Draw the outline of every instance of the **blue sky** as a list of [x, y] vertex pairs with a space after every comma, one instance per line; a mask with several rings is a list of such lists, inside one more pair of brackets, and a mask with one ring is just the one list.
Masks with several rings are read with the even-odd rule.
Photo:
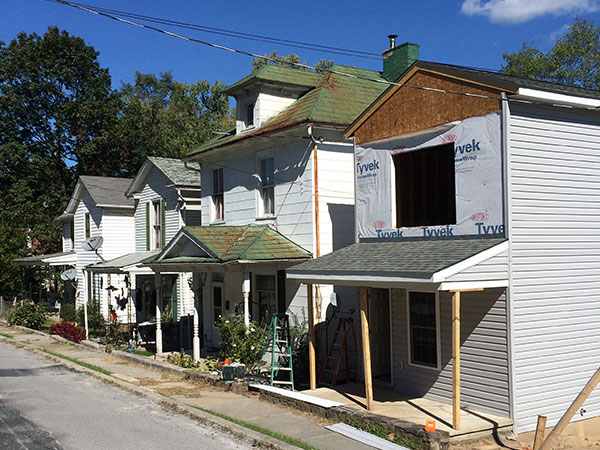
[[[502, 52], [516, 52], [524, 42], [532, 43], [540, 50], [547, 51], [576, 16], [600, 22], [600, 0], [454, 0], [386, 2], [348, 0], [344, 2], [311, 0], [302, 2], [276, 1], [242, 1], [184, 0], [176, 1], [154, 0], [79, 0], [83, 3], [202, 25], [319, 44], [377, 53], [388, 47], [387, 34], [398, 34], [398, 43], [409, 41], [419, 43], [421, 59], [496, 70], [503, 64]], [[101, 65], [109, 68], [115, 88], [123, 81], [132, 81], [135, 72], [152, 73], [172, 70], [176, 80], [192, 82], [198, 79], [217, 80], [230, 84], [248, 74], [251, 68], [251, 58], [218, 50], [110, 20], [106, 18], [42, 0], [3, 0], [0, 9], [0, 40], [8, 42], [21, 31], [43, 34], [47, 27], [54, 25], [82, 38], [99, 52]], [[295, 52], [310, 63], [322, 58], [370, 69], [381, 70], [381, 61], [356, 58], [237, 39], [158, 25], [171, 31], [260, 54], [278, 50], [281, 55]]]

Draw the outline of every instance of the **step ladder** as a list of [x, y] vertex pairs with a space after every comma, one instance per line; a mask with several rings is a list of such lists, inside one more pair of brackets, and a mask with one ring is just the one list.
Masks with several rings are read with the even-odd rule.
[[[288, 386], [294, 391], [292, 351], [289, 324], [289, 318], [287, 314], [279, 313], [272, 316], [266, 340], [258, 363], [259, 371], [264, 358], [265, 354], [271, 353], [271, 360], [269, 378], [271, 386], [277, 385]], [[289, 374], [289, 380], [280, 380], [276, 379], [280, 372]]]
[[[347, 381], [356, 381], [356, 367], [350, 369], [349, 360], [350, 353], [354, 354], [354, 362], [358, 361], [357, 344], [357, 340], [355, 331], [353, 318], [341, 318], [338, 322], [333, 338], [328, 350], [325, 362], [320, 372], [318, 384], [330, 384], [335, 387], [337, 381], [342, 361], [344, 359], [344, 364], [345, 374]], [[331, 383], [325, 383], [324, 378], [325, 374], [331, 374]], [[350, 371], [355, 370], [355, 376], [351, 378]], [[349, 339], [353, 340], [350, 343]]]

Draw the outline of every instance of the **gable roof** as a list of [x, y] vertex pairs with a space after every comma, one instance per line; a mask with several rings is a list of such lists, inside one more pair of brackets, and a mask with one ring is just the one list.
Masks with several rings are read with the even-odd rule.
[[346, 131], [346, 137], [351, 136], [358, 127], [368, 119], [393, 93], [402, 88], [401, 84], [405, 83], [416, 71], [423, 71], [436, 73], [490, 87], [509, 94], [515, 95], [519, 94], [519, 90], [525, 89], [594, 100], [600, 100], [600, 91], [587, 89], [554, 82], [542, 81], [495, 72], [461, 66], [419, 60], [412, 64], [395, 82], [401, 85], [389, 85], [353, 122]]
[[[287, 68], [288, 71], [311, 74], [317, 77], [318, 83], [310, 90], [281, 112], [263, 124], [260, 128], [241, 134], [234, 134], [224, 135], [207, 142], [188, 154], [187, 158], [249, 139], [302, 124], [317, 124], [345, 128], [374, 100], [382, 93], [386, 85], [359, 78], [355, 78], [328, 72], [320, 74]], [[331, 70], [343, 72], [356, 76], [384, 80], [379, 72], [336, 65]]]
[[[209, 226], [183, 227], [151, 264], [170, 263], [223, 263], [237, 261], [263, 261], [276, 260], [307, 259], [311, 257], [310, 253], [270, 227], [245, 225], [246, 226], [223, 226], [213, 227]], [[198, 248], [197, 255], [179, 255], [174, 250], [182, 239], [187, 239]]]
[[126, 197], [125, 193], [132, 180], [131, 178], [105, 177], [81, 175], [77, 182], [72, 195], [63, 214], [62, 214], [55, 220], [59, 221], [70, 220], [74, 214], [84, 189], [88, 192], [95, 206], [101, 208], [134, 209], [134, 201]]
[[129, 197], [133, 194], [141, 191], [148, 175], [154, 166], [169, 179], [174, 186], [182, 187], [201, 188], [200, 167], [199, 163], [184, 161], [180, 159], [148, 156], [139, 171], [129, 185], [125, 193]]

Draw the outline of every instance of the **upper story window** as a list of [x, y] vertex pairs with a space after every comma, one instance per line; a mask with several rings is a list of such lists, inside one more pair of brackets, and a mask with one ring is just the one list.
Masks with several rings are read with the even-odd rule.
[[85, 237], [86, 239], [90, 237], [91, 237], [91, 217], [89, 213], [86, 213], [85, 216]]
[[275, 180], [274, 179], [274, 158], [272, 157], [260, 159], [260, 189], [259, 212], [259, 216], [263, 217], [268, 216], [272, 216], [275, 214], [274, 195]]
[[221, 221], [225, 220], [224, 213], [224, 183], [223, 168], [213, 169], [213, 189], [212, 202], [213, 216], [212, 214], [213, 221]]
[[394, 155], [396, 191], [396, 219], [397, 227], [411, 227], [456, 224], [456, 216], [454, 146], [453, 142], [441, 145]]
[[162, 200], [153, 200], [152, 203], [152, 234], [151, 249], [161, 249], [163, 246], [162, 238], [163, 234], [163, 208], [164, 208]]
[[250, 127], [254, 126], [254, 103], [246, 105], [246, 118], [245, 123], [247, 128]]

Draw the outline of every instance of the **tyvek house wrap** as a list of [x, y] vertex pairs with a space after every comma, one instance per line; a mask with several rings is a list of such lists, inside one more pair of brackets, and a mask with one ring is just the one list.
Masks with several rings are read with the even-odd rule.
[[[390, 240], [411, 237], [443, 237], [503, 234], [502, 187], [500, 111], [481, 116], [473, 117], [440, 127], [435, 131], [410, 137], [399, 138], [367, 144], [363, 147], [357, 146], [355, 150], [356, 166], [356, 197], [357, 231], [359, 239], [372, 238]], [[457, 224], [403, 228], [395, 228], [395, 175], [393, 155], [403, 152], [422, 150], [450, 142], [454, 142], [455, 164], [456, 211]]]

